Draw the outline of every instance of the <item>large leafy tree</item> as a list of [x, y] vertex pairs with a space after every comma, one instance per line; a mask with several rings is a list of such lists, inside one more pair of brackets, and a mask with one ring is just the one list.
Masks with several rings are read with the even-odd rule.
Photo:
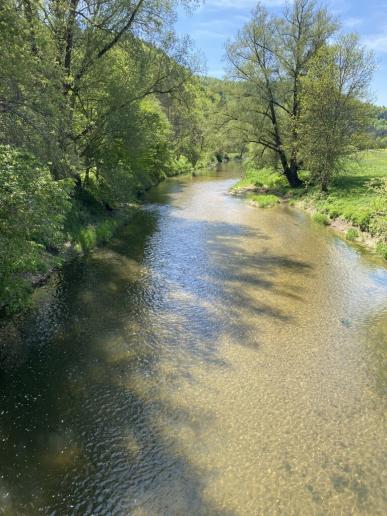
[[333, 45], [322, 47], [312, 60], [307, 74], [302, 81], [303, 90], [301, 124], [301, 138], [302, 150], [305, 161], [312, 174], [312, 179], [320, 185], [322, 191], [327, 191], [332, 176], [341, 170], [345, 170], [345, 164], [348, 160], [361, 146], [362, 140], [369, 128], [371, 111], [366, 103], [368, 90], [374, 66], [372, 55], [359, 45], [358, 38], [350, 35], [343, 38]]
[[319, 8], [315, 0], [294, 0], [291, 5], [287, 5], [280, 17], [271, 15], [260, 3], [255, 9], [251, 19], [239, 33], [236, 39], [227, 46], [227, 54], [233, 77], [245, 83], [244, 97], [250, 99], [248, 117], [244, 117], [245, 109], [233, 114], [232, 118], [245, 124], [246, 141], [255, 143], [275, 153], [282, 167], [283, 172], [291, 186], [301, 186], [298, 173], [301, 166], [298, 139], [301, 104], [301, 79], [307, 72], [310, 61], [335, 32], [337, 25], [325, 9]]
[[[43, 159], [50, 162], [51, 170], [55, 178], [72, 175], [80, 179], [78, 172], [82, 169], [86, 148], [90, 157], [91, 142], [103, 131], [109, 113], [107, 107], [116, 110], [130, 109], [132, 103], [152, 94], [168, 94], [190, 78], [190, 53], [186, 43], [177, 41], [171, 29], [177, 4], [191, 5], [195, 0], [6, 0], [1, 8], [6, 29], [2, 36], [1, 47], [7, 49], [1, 60], [5, 86], [0, 93], [2, 136], [3, 142], [28, 148]], [[113, 65], [115, 78], [120, 73], [120, 87], [125, 80], [130, 89], [121, 87], [116, 89], [116, 103], [104, 104], [104, 86], [98, 88], [99, 80], [105, 85]], [[15, 131], [16, 118], [20, 127]]]

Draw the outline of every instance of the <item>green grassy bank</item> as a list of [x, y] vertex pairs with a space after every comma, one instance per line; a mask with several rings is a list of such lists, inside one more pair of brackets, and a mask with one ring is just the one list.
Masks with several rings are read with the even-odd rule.
[[[288, 186], [285, 178], [270, 168], [257, 169], [247, 164], [244, 176], [232, 189], [232, 194], [244, 194], [255, 204], [262, 207], [275, 205], [275, 197], [312, 212], [315, 221], [325, 225], [332, 225], [345, 232], [348, 240], [362, 242], [375, 248], [376, 252], [387, 259], [387, 195], [377, 185], [387, 178], [387, 150], [373, 150], [362, 153], [347, 166], [346, 170], [332, 181], [328, 194], [321, 193], [318, 188], [308, 183], [309, 176], [307, 172], [300, 174], [305, 183], [304, 189], [293, 189]], [[371, 183], [375, 183], [377, 188], [372, 188]]]

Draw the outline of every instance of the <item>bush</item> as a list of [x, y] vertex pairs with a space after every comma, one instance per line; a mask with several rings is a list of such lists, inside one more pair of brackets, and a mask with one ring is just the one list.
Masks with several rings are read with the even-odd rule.
[[326, 226], [330, 224], [329, 218], [325, 214], [318, 212], [317, 212], [313, 215], [312, 219], [317, 223], [322, 225], [326, 225]]
[[8, 311], [16, 311], [26, 303], [30, 287], [29, 275], [43, 272], [55, 265], [60, 261], [57, 255], [64, 243], [63, 223], [70, 206], [69, 195], [72, 184], [68, 181], [53, 181], [48, 168], [44, 167], [31, 155], [6, 146], [0, 146], [0, 306], [6, 306]]
[[86, 253], [90, 252], [97, 244], [97, 240], [96, 231], [94, 227], [86, 227], [88, 228], [81, 229], [78, 236], [78, 241], [82, 251]]
[[193, 167], [189, 160], [184, 156], [182, 154], [178, 159], [173, 161], [167, 171], [167, 176], [175, 176], [179, 175], [188, 174], [192, 172], [193, 171]]
[[74, 237], [75, 247], [79, 252], [87, 253], [94, 249], [98, 245], [103, 245], [110, 241], [119, 223], [118, 219], [110, 219], [97, 223], [94, 225], [90, 225], [84, 228], [80, 228], [78, 232]]
[[346, 233], [346, 239], [349, 241], [355, 241], [359, 236], [359, 234], [357, 230], [353, 228], [350, 228]]
[[376, 247], [376, 252], [386, 260], [387, 260], [387, 243], [381, 242], [379, 242]]
[[107, 220], [102, 223], [96, 227], [96, 238], [97, 244], [104, 244], [110, 241], [113, 235], [118, 223], [117, 220]]
[[252, 163], [248, 163], [245, 167], [244, 177], [232, 187], [236, 190], [248, 187], [265, 188], [277, 190], [283, 190], [287, 184], [285, 177], [271, 168], [256, 169]]
[[249, 196], [249, 199], [262, 208], [271, 207], [280, 202], [278, 197], [275, 195], [267, 195], [264, 194], [260, 195], [253, 195]]

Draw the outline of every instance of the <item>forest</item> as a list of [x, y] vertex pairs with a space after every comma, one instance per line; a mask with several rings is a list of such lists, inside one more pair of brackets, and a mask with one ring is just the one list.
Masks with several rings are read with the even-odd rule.
[[[35, 279], [62, 263], [68, 251], [86, 252], [110, 239], [116, 227], [130, 217], [131, 206], [142, 193], [168, 176], [191, 173], [230, 158], [243, 160], [252, 184], [260, 184], [259, 170], [271, 170], [283, 186], [302, 191], [309, 185], [324, 193], [362, 150], [387, 147], [387, 109], [371, 105], [368, 92], [375, 61], [355, 34], [340, 35], [340, 22], [312, 0], [296, 0], [285, 8], [281, 16], [273, 16], [259, 3], [245, 27], [226, 45], [227, 73], [225, 80], [206, 77], [204, 67], [189, 38], [179, 38], [173, 30], [178, 7], [195, 12], [196, 2], [188, 0], [3, 0], [0, 9], [0, 270], [0, 305], [12, 312], [25, 305]], [[377, 217], [369, 217], [363, 227], [378, 236], [382, 253], [386, 253], [385, 228], [386, 177], [380, 174], [365, 186], [378, 200]]]

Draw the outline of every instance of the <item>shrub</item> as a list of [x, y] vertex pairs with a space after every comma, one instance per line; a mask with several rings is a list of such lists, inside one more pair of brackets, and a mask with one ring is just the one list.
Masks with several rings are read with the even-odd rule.
[[358, 231], [354, 228], [350, 228], [346, 233], [346, 239], [349, 241], [355, 241], [359, 236], [359, 235]]
[[96, 229], [93, 227], [86, 227], [88, 228], [81, 229], [78, 236], [78, 241], [80, 245], [81, 249], [84, 253], [90, 252], [96, 245], [97, 244], [97, 240]]
[[330, 223], [329, 218], [325, 214], [318, 212], [317, 212], [313, 215], [312, 219], [317, 223], [323, 225], [329, 225]]
[[118, 224], [118, 221], [115, 219], [110, 219], [112, 220], [107, 220], [103, 222], [96, 227], [96, 234], [97, 244], [104, 244], [110, 241], [113, 236], [113, 235]]
[[372, 217], [372, 211], [368, 209], [359, 209], [359, 210], [353, 213], [349, 216], [344, 218], [346, 218], [354, 223], [354, 224], [359, 226], [362, 231], [368, 231], [370, 222]]
[[274, 205], [279, 203], [279, 198], [275, 195], [267, 195], [264, 194], [260, 195], [252, 195], [248, 198], [260, 207], [263, 208], [274, 206]]
[[172, 161], [170, 166], [167, 171], [167, 175], [169, 176], [173, 176], [191, 173], [193, 169], [192, 165], [188, 159], [184, 156], [180, 155], [179, 159]]
[[64, 243], [63, 225], [65, 216], [70, 207], [69, 195], [72, 182], [54, 181], [48, 168], [44, 167], [31, 155], [6, 146], [0, 146], [0, 306], [7, 306], [7, 311], [16, 311], [26, 303], [30, 287], [29, 275], [43, 272], [59, 262], [58, 253]]
[[386, 260], [387, 260], [387, 243], [381, 242], [379, 242], [376, 247], [376, 252]]
[[248, 163], [245, 168], [244, 177], [237, 184], [233, 186], [233, 189], [240, 189], [245, 187], [250, 186], [258, 188], [263, 187], [278, 190], [283, 190], [286, 186], [286, 179], [275, 170], [267, 167], [258, 169], [254, 167], [253, 163]]

